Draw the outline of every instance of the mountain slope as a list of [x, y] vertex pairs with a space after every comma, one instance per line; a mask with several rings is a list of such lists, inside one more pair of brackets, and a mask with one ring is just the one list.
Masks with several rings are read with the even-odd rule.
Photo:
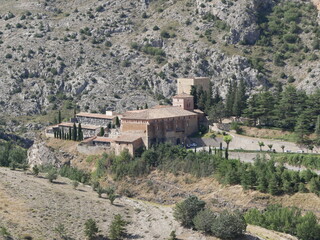
[[[136, 1], [112, 0], [105, 2], [90, 0], [82, 1], [78, 0], [70, 1], [49, 0], [31, 1], [24, 0], [10, 1], [1, 0], [0, 43], [1, 54], [0, 75], [0, 109], [3, 115], [45, 114], [61, 107], [71, 109], [76, 105], [83, 111], [103, 112], [107, 109], [122, 111], [126, 109], [134, 109], [148, 102], [149, 106], [161, 102], [166, 103], [175, 92], [175, 82], [177, 77], [199, 76], [210, 76], [214, 89], [224, 95], [229, 82], [245, 80], [249, 91], [265, 86], [270, 87], [278, 81], [286, 84], [291, 75], [295, 76], [295, 84], [302, 88], [313, 90], [317, 83], [318, 49], [312, 49], [310, 38], [315, 40], [314, 33], [318, 28], [316, 12], [308, 2], [296, 1], [292, 4], [302, 4], [301, 16], [296, 20], [298, 41], [296, 45], [284, 42], [283, 38], [287, 31], [270, 36], [269, 30], [275, 7], [291, 1], [261, 0], [213, 1], [195, 0], [152, 0]], [[275, 58], [279, 52], [283, 65], [277, 65]], [[270, 44], [266, 45], [261, 41], [268, 35]], [[283, 47], [291, 49], [288, 54], [283, 53]], [[293, 10], [301, 5], [293, 5]], [[310, 51], [303, 52], [306, 46]], [[289, 28], [294, 22], [288, 22]]]

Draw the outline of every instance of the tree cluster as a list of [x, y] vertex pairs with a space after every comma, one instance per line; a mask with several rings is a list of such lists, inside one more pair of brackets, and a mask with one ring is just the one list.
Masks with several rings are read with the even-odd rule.
[[83, 140], [83, 131], [81, 125], [81, 123], [78, 124], [78, 128], [74, 122], [72, 129], [71, 127], [68, 128], [68, 132], [66, 132], [65, 133], [64, 128], [59, 128], [59, 129], [54, 131], [54, 137], [60, 139], [66, 140], [81, 141]]
[[[125, 238], [126, 234], [126, 227], [128, 223], [128, 222], [124, 220], [120, 214], [116, 214], [109, 228], [109, 232], [108, 239], [113, 240], [120, 240]], [[96, 239], [96, 237], [100, 230], [95, 220], [91, 219], [88, 219], [85, 223], [84, 227], [85, 229], [84, 230], [86, 237], [90, 240]]]
[[257, 126], [277, 127], [285, 130], [294, 131], [297, 135], [298, 138], [301, 143], [310, 144], [310, 139], [308, 139], [308, 135], [312, 133], [316, 133], [316, 139], [314, 139], [314, 144], [320, 144], [320, 99], [320, 91], [316, 91], [314, 94], [308, 95], [302, 90], [298, 90], [292, 86], [287, 86], [283, 91], [280, 85], [276, 92], [265, 91], [254, 95], [248, 100], [248, 106], [244, 111], [244, 116], [251, 118], [253, 120], [252, 125]]
[[176, 174], [180, 172], [192, 174], [197, 177], [202, 177], [213, 176], [224, 184], [241, 184], [244, 189], [252, 189], [272, 194], [272, 195], [291, 194], [298, 192], [312, 192], [316, 194], [320, 194], [320, 177], [309, 170], [302, 171], [300, 173], [286, 169], [283, 165], [276, 165], [274, 160], [265, 160], [264, 158], [258, 157], [253, 165], [248, 163], [243, 163], [238, 160], [223, 158], [221, 151], [215, 149], [212, 154], [204, 151], [198, 152], [189, 151], [184, 148], [167, 144], [161, 144], [154, 148], [149, 149], [144, 152], [141, 157], [132, 158], [126, 151], [119, 156], [108, 155], [107, 161], [110, 166], [107, 169], [105, 166], [105, 171], [109, 171], [113, 174], [115, 179], [121, 179], [127, 176], [136, 177], [148, 174], [154, 169], [159, 169], [165, 172], [170, 172]]
[[282, 207], [278, 205], [269, 205], [264, 211], [260, 211], [256, 209], [251, 209], [244, 215], [245, 219], [248, 224], [258, 225], [263, 227], [269, 229], [290, 234], [297, 236], [300, 240], [315, 240], [319, 239], [320, 233], [320, 225], [317, 221], [317, 217], [311, 212], [306, 212], [308, 213], [302, 215], [301, 211], [297, 208]]
[[23, 168], [23, 169], [27, 167], [27, 151], [24, 149], [13, 143], [9, 141], [5, 142], [0, 142], [0, 166], [7, 167], [11, 167], [12, 169], [19, 168]]
[[205, 202], [199, 199], [195, 196], [191, 196], [181, 202], [176, 204], [174, 211], [174, 215], [175, 219], [181, 223], [181, 225], [187, 228], [194, 228], [197, 230], [213, 236], [218, 237], [222, 239], [233, 239], [241, 236], [245, 231], [247, 225], [242, 214], [237, 211], [234, 212], [224, 211], [220, 213], [216, 213], [205, 207]]

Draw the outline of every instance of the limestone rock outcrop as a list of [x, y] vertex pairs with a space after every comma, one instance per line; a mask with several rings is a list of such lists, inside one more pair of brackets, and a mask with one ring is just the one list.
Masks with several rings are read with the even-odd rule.
[[47, 146], [46, 146], [44, 142], [37, 142], [33, 144], [33, 145], [28, 151], [28, 164], [29, 164], [31, 168], [36, 165], [38, 166], [43, 165], [43, 166], [50, 165], [57, 166], [57, 167], [61, 165], [61, 163], [57, 158], [54, 152]]
[[223, 1], [219, 0], [210, 1], [202, 0], [197, 0], [198, 13], [203, 14], [210, 13], [224, 21], [229, 25], [230, 29], [230, 34], [227, 38], [227, 41], [234, 44], [234, 43], [243, 42], [250, 44], [254, 44], [258, 39], [260, 35], [260, 30], [258, 24], [258, 18], [259, 12], [265, 11], [274, 5], [275, 0], [239, 0], [235, 1], [227, 0]]

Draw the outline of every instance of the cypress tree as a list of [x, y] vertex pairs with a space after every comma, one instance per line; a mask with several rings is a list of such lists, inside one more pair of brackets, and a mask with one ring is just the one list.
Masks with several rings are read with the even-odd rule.
[[73, 127], [73, 131], [72, 134], [73, 132], [72, 140], [75, 141], [77, 140], [77, 128], [75, 123], [74, 123]]
[[64, 136], [65, 138], [64, 128], [62, 128], [61, 136], [62, 134], [61, 139], [65, 140], [63, 139], [65, 139]]
[[115, 125], [118, 127], [120, 127], [120, 121], [118, 117], [118, 115], [115, 120]]
[[58, 123], [61, 123], [62, 122], [61, 111], [59, 109], [58, 116]]
[[68, 140], [71, 140], [72, 136], [72, 131], [71, 127], [69, 127]]
[[105, 132], [103, 127], [101, 127], [100, 130], [100, 136], [104, 136]]
[[237, 86], [237, 82], [235, 80], [234, 83], [231, 83], [229, 84], [226, 98], [226, 116], [229, 117], [233, 114], [232, 113], [235, 97], [235, 90]]
[[237, 87], [236, 90], [234, 88], [235, 93], [234, 94], [234, 102], [232, 110], [233, 115], [237, 117], [240, 117], [242, 113], [246, 106], [246, 88], [245, 84], [243, 80], [241, 80], [238, 87], [236, 86]]
[[197, 90], [196, 86], [191, 86], [190, 95], [192, 95], [194, 98], [194, 107], [197, 108], [198, 108], [198, 101], [197, 94]]
[[82, 137], [82, 130], [81, 123], [79, 123], [78, 128], [78, 135], [77, 139], [78, 141], [82, 141], [83, 140]]

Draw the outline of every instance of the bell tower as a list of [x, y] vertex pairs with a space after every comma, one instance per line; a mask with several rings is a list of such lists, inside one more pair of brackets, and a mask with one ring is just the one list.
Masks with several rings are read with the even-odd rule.
[[177, 95], [172, 98], [173, 102], [173, 106], [180, 107], [185, 110], [192, 111], [194, 110], [194, 97], [191, 95], [186, 93], [182, 93]]

